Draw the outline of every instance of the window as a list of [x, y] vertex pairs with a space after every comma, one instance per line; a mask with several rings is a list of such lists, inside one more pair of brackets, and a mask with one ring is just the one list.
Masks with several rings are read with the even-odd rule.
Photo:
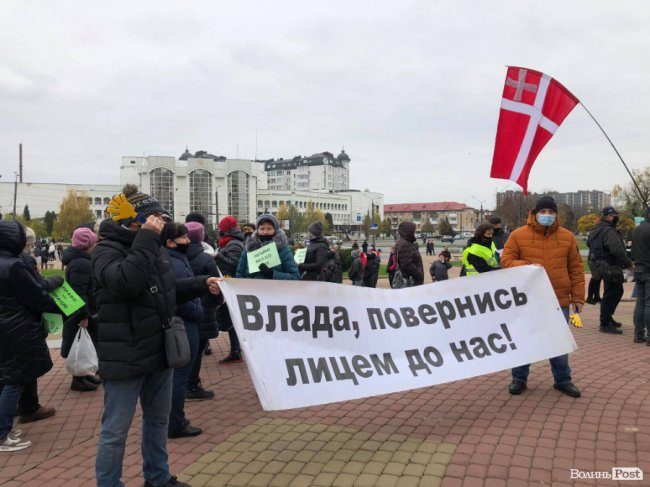
[[416, 221], [420, 221], [421, 217], [421, 212], [413, 212], [413, 220]]
[[103, 200], [103, 204], [106, 205], [108, 205], [110, 202], [110, 198], [106, 197]]
[[264, 206], [263, 205], [263, 201], [262, 200], [258, 200], [257, 202], [257, 206], [260, 207]]
[[210, 172], [204, 169], [196, 169], [189, 174], [190, 196], [190, 212], [198, 212], [204, 215], [208, 215], [211, 211], [212, 207], [212, 176]]
[[156, 198], [165, 210], [174, 218], [174, 176], [173, 172], [165, 168], [156, 168], [150, 172], [150, 177], [151, 195]]
[[95, 210], [95, 214], [97, 219], [101, 219], [102, 217], [102, 210]]
[[245, 222], [250, 221], [248, 210], [249, 188], [249, 175], [242, 171], [234, 171], [228, 175], [228, 201], [229, 213], [240, 221]]

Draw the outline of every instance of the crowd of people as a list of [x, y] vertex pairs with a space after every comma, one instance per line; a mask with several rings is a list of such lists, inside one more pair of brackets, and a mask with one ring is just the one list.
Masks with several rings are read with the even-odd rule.
[[[123, 193], [139, 216], [103, 220], [95, 233], [93, 224], [79, 226], [71, 236], [71, 245], [59, 256], [65, 267], [65, 279], [86, 304], [63, 322], [61, 355], [66, 358], [80, 328], [87, 330], [98, 353], [99, 375], [73, 376], [70, 389], [81, 392], [95, 391], [101, 383], [104, 390], [104, 408], [96, 462], [97, 485], [120, 486], [126, 439], [139, 399], [142, 412], [142, 451], [145, 486], [184, 486], [168, 471], [167, 440], [202, 434], [201, 425], [192, 424], [185, 411], [185, 401], [211, 400], [216, 394], [203, 388], [201, 380], [202, 357], [211, 353], [209, 341], [223, 331], [229, 335], [230, 351], [220, 364], [240, 363], [243, 359], [238, 337], [219, 287], [220, 278], [317, 281], [343, 283], [344, 269], [342, 253], [323, 236], [323, 221], [311, 223], [304, 261], [297, 264], [291, 244], [275, 216], [263, 213], [253, 225], [228, 215], [220, 221], [217, 241], [207, 232], [203, 215], [191, 212], [184, 223], [175, 222], [156, 199], [127, 184]], [[31, 445], [13, 425], [16, 411], [21, 423], [43, 419], [56, 412], [38, 403], [37, 379], [53, 367], [46, 341], [47, 331], [40, 320], [42, 312], [58, 312], [49, 293], [64, 284], [61, 276], [42, 278], [34, 256], [55, 244], [37, 242], [33, 232], [16, 222], [0, 220], [0, 452], [20, 451]], [[463, 251], [461, 276], [471, 276], [504, 268], [532, 265], [545, 268], [566, 319], [571, 306], [579, 314], [585, 302], [584, 268], [575, 236], [559, 224], [555, 200], [543, 196], [530, 212], [526, 224], [508, 234], [497, 216], [481, 223]], [[634, 317], [636, 343], [650, 343], [650, 217], [634, 231], [630, 259], [616, 227], [617, 212], [606, 207], [589, 237], [589, 264], [593, 272], [587, 302], [601, 302], [600, 332], [621, 334], [620, 325], [612, 318], [622, 294], [622, 270], [635, 265], [637, 300]], [[415, 238], [416, 224], [402, 221], [397, 230], [399, 238], [390, 251], [386, 267], [391, 287], [420, 286], [425, 279], [422, 255]], [[353, 286], [376, 287], [381, 269], [382, 252], [366, 241], [353, 244], [347, 274]], [[191, 359], [182, 367], [168, 368], [165, 352], [165, 334], [176, 316], [183, 320]], [[572, 381], [568, 354], [550, 359], [555, 388], [574, 398], [581, 394]], [[248, 254], [274, 243], [281, 263], [272, 267], [261, 264], [258, 270], [249, 268]], [[428, 269], [433, 282], [448, 280], [453, 256], [445, 247]], [[530, 365], [513, 368], [509, 393], [521, 394], [526, 388]], [[604, 295], [599, 297], [600, 281], [604, 281]], [[425, 249], [433, 256], [433, 244]]]

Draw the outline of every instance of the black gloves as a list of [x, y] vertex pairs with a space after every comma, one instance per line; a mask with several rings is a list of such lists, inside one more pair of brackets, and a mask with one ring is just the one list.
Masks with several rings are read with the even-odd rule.
[[64, 278], [61, 276], [52, 276], [43, 279], [45, 289], [49, 292], [53, 291], [58, 288], [62, 286], [64, 282]]
[[304, 269], [304, 265], [303, 264], [299, 264], [298, 267], [299, 272], [303, 273], [302, 272], [306, 269]]
[[269, 268], [266, 264], [260, 264], [259, 269], [261, 274], [267, 279], [273, 279], [273, 270]]

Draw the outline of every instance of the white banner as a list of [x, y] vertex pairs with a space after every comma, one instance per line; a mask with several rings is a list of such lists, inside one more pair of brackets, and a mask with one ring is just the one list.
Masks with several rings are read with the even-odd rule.
[[399, 290], [365, 288], [346, 285], [315, 282], [227, 279], [222, 287], [254, 384], [264, 410], [280, 410], [348, 400], [429, 386], [495, 372], [569, 353], [577, 348], [544, 269], [531, 265]]

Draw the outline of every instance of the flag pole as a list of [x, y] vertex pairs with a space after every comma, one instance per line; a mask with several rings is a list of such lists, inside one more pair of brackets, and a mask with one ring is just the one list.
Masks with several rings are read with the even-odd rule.
[[642, 202], [647, 208], [648, 204], [644, 196], [633, 175], [617, 149], [608, 135], [603, 128], [584, 104], [581, 101], [580, 104], [596, 124], [602, 132], [614, 150], [616, 154], [622, 163], [630, 177], [635, 187], [638, 192]]

